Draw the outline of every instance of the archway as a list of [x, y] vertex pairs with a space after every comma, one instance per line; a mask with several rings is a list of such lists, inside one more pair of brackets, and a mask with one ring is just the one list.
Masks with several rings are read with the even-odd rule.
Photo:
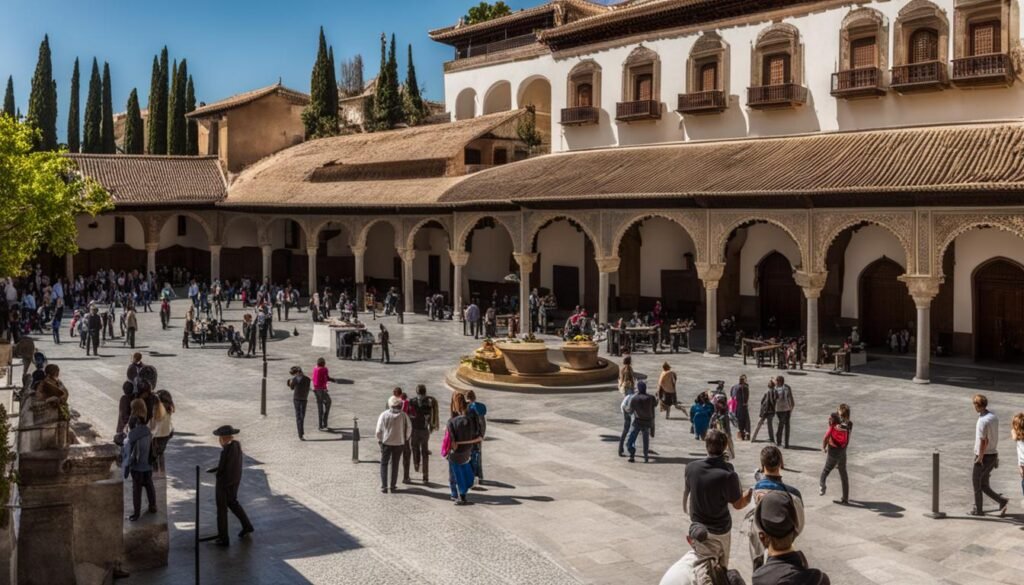
[[159, 247], [156, 253], [156, 262], [158, 275], [161, 280], [169, 280], [175, 285], [186, 284], [192, 277], [198, 281], [207, 279], [210, 267], [209, 241], [205, 227], [191, 215], [179, 214], [168, 219], [161, 228], [159, 239]]
[[465, 249], [469, 254], [468, 262], [463, 272], [463, 293], [469, 292], [463, 299], [464, 306], [473, 301], [484, 310], [497, 298], [499, 303], [506, 297], [512, 299], [518, 297], [518, 287], [515, 282], [506, 280], [507, 275], [518, 273], [519, 269], [513, 255], [514, 247], [512, 237], [504, 225], [491, 217], [485, 217], [480, 219], [468, 234], [465, 243]]
[[553, 131], [551, 114], [552, 108], [551, 85], [548, 79], [540, 76], [536, 76], [527, 79], [520, 84], [517, 94], [517, 100], [518, 108], [532, 108], [536, 116], [536, 127], [542, 135], [542, 144], [550, 144]]
[[499, 81], [490, 87], [484, 96], [483, 105], [483, 115], [494, 113], [508, 111], [512, 110], [512, 99], [511, 84], [507, 81]]
[[905, 272], [903, 266], [891, 259], [883, 256], [870, 264], [860, 274], [858, 287], [860, 300], [859, 314], [862, 340], [870, 346], [888, 346], [890, 332], [907, 328], [913, 331], [916, 327], [916, 309], [905, 285], [896, 279]]
[[[126, 271], [137, 270], [144, 273], [146, 268], [145, 230], [142, 224], [134, 215], [101, 215], [94, 217], [83, 216], [76, 218], [78, 252], [74, 255], [74, 273], [93, 274], [102, 269], [122, 270]], [[45, 274], [64, 274], [66, 267], [65, 258], [54, 256], [44, 249], [37, 255], [37, 262], [41, 264]]]
[[391, 222], [384, 220], [379, 220], [372, 225], [367, 233], [365, 247], [364, 265], [366, 289], [368, 294], [373, 294], [377, 301], [382, 300], [389, 289], [393, 287], [399, 294], [399, 299], [405, 299], [402, 283], [403, 266], [401, 257], [397, 253], [395, 229]]
[[262, 251], [259, 241], [259, 225], [253, 218], [243, 215], [230, 218], [224, 228], [222, 239], [220, 278], [228, 283], [234, 284], [244, 278], [253, 283], [261, 283], [262, 275]]
[[271, 266], [272, 277], [275, 282], [281, 284], [289, 284], [304, 292], [308, 286], [308, 260], [306, 248], [307, 237], [304, 230], [300, 224], [291, 218], [276, 218], [265, 226], [265, 237], [272, 247]]
[[[539, 228], [533, 237], [531, 250], [538, 255], [530, 283], [531, 287], [550, 291], [554, 295], [558, 309], [563, 312], [570, 311], [576, 306], [585, 307], [590, 314], [597, 313], [599, 298], [599, 281], [594, 242], [580, 224], [570, 218], [560, 217], [549, 221]], [[551, 315], [556, 324], [564, 314]]]
[[793, 334], [798, 335], [801, 329], [801, 317], [803, 312], [801, 308], [802, 293], [793, 276], [793, 268], [788, 258], [780, 252], [772, 251], [757, 266], [757, 286], [760, 314], [760, 327], [763, 334], [771, 336]]
[[451, 260], [448, 252], [450, 248], [449, 235], [444, 226], [436, 220], [429, 220], [418, 227], [413, 235], [413, 249], [417, 251], [413, 263], [414, 304], [416, 312], [426, 312], [426, 296], [441, 293], [446, 297], [446, 304], [451, 304], [452, 278]]
[[466, 88], [459, 93], [455, 101], [454, 114], [455, 120], [463, 120], [470, 119], [476, 116], [477, 112], [477, 93], [471, 88]]
[[1020, 362], [1024, 356], [1024, 267], [1018, 263], [1002, 257], [990, 259], [975, 270], [972, 278], [973, 287], [975, 358], [981, 361], [985, 359]]
[[324, 292], [330, 287], [332, 295], [332, 300], [336, 301], [341, 291], [345, 291], [349, 295], [355, 295], [354, 279], [355, 275], [355, 259], [350, 246], [351, 235], [345, 225], [338, 222], [330, 221], [321, 226], [317, 233], [316, 248], [316, 274], [318, 282], [318, 292]]
[[[780, 327], [784, 333], [797, 333], [805, 322], [804, 295], [795, 282], [792, 271], [803, 264], [802, 252], [790, 232], [776, 224], [755, 218], [742, 223], [732, 230], [724, 245], [725, 270], [719, 283], [717, 303], [717, 319], [735, 319], [737, 328], [745, 332], [760, 331], [767, 335], [778, 335]], [[773, 284], [783, 287], [775, 291], [765, 284], [765, 275]], [[776, 326], [772, 332], [767, 329], [768, 321], [774, 315]], [[732, 340], [731, 331], [722, 330], [723, 339]], [[769, 265], [763, 263], [774, 254], [780, 254], [783, 258], [771, 258]], [[773, 298], [766, 303], [762, 298], [768, 294]]]
[[629, 313], [633, 311], [648, 312], [653, 309], [654, 303], [660, 300], [664, 309], [669, 317], [695, 318], [701, 315], [701, 297], [702, 287], [694, 265], [696, 250], [693, 240], [679, 224], [663, 217], [655, 216], [636, 220], [623, 234], [618, 246], [619, 268], [615, 285], [617, 295], [609, 295], [619, 301], [616, 309]]

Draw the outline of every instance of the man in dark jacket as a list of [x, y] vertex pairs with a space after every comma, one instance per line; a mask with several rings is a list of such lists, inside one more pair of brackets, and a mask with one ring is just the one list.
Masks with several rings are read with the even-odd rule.
[[254, 528], [244, 510], [237, 499], [238, 491], [241, 479], [243, 454], [239, 443], [234, 440], [234, 436], [240, 432], [228, 424], [215, 430], [213, 434], [218, 437], [222, 450], [218, 466], [207, 471], [216, 474], [215, 494], [216, 498], [218, 533], [214, 536], [203, 537], [203, 540], [214, 540], [219, 546], [228, 546], [230, 542], [228, 532], [227, 509], [231, 510], [241, 523], [242, 529], [237, 536], [241, 538], [253, 532]]
[[98, 307], [93, 306], [86, 320], [87, 328], [89, 338], [86, 344], [87, 357], [91, 351], [92, 355], [98, 355], [98, 350], [103, 323], [99, 313]]
[[389, 351], [390, 341], [390, 334], [382, 323], [380, 327], [379, 341], [381, 349], [381, 363], [390, 363], [390, 355]]
[[311, 387], [311, 381], [309, 377], [305, 376], [300, 366], [293, 366], [290, 371], [292, 377], [287, 381], [288, 387], [292, 389], [298, 435], [300, 440], [304, 440], [304, 421], [309, 392]]
[[630, 398], [625, 407], [626, 412], [632, 414], [631, 426], [627, 442], [627, 449], [629, 453], [629, 462], [635, 462], [636, 440], [638, 435], [642, 435], [643, 441], [643, 454], [645, 463], [649, 462], [649, 438], [654, 435], [655, 415], [657, 403], [656, 397], [646, 392], [646, 384], [643, 380], [636, 383], [637, 393]]
[[421, 384], [416, 387], [416, 395], [409, 400], [410, 406], [409, 413], [412, 428], [411, 441], [412, 458], [414, 467], [417, 472], [422, 471], [423, 484], [429, 483], [429, 442], [431, 431], [438, 429], [438, 404], [435, 398], [428, 395], [425, 385]]
[[764, 495], [755, 509], [754, 518], [759, 538], [767, 549], [768, 559], [763, 565], [754, 571], [752, 578], [752, 585], [831, 585], [828, 575], [817, 569], [810, 568], [803, 553], [793, 547], [797, 534], [797, 513], [792, 495], [786, 491], [771, 491]]

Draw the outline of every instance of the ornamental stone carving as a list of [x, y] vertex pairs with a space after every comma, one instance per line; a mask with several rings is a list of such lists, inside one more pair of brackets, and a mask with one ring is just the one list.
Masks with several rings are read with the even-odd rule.
[[909, 291], [918, 309], [928, 309], [932, 300], [939, 292], [941, 286], [944, 281], [944, 277], [938, 276], [906, 275], [900, 275], [898, 279], [906, 284]]
[[425, 225], [431, 222], [435, 222], [441, 225], [445, 232], [446, 237], [451, 239], [452, 229], [450, 216], [444, 215], [439, 215], [435, 216], [402, 217], [403, 231], [407, 235], [405, 247], [410, 248], [414, 248], [414, 241], [417, 234]]
[[837, 237], [846, 229], [865, 223], [876, 225], [884, 228], [898, 240], [904, 252], [906, 261], [906, 272], [910, 274], [916, 273], [916, 259], [914, 251], [914, 215], [912, 211], [877, 211], [818, 209], [813, 212], [812, 219], [813, 234], [812, 238], [810, 267], [815, 271], [826, 271], [826, 259], [830, 247]]
[[811, 299], [819, 298], [821, 292], [825, 286], [828, 275], [826, 271], [818, 272], [806, 272], [797, 270], [793, 275], [797, 285], [802, 288], [806, 298]]
[[519, 266], [522, 273], [525, 274], [531, 271], [538, 258], [538, 254], [526, 253], [515, 253], [512, 255]]
[[450, 249], [448, 252], [452, 266], [465, 266], [468, 264], [470, 253], [466, 251], [454, 250]]
[[730, 235], [737, 228], [760, 222], [772, 224], [784, 230], [798, 246], [801, 258], [800, 264], [809, 263], [809, 212], [802, 210], [749, 210], [745, 211], [716, 211], [710, 212], [709, 222], [710, 254], [709, 260], [716, 263], [724, 263], [726, 246]]
[[325, 217], [311, 220], [308, 235], [309, 240], [315, 242], [319, 242], [320, 233], [332, 223], [343, 228], [346, 234], [346, 244], [350, 245], [354, 243], [353, 237], [358, 231], [356, 222], [348, 217]]
[[573, 212], [557, 211], [533, 212], [524, 212], [524, 250], [532, 250], [535, 239], [538, 233], [550, 223], [559, 220], [566, 220], [576, 224], [590, 239], [596, 250], [608, 249], [603, 247], [598, 228], [601, 224], [601, 212], [596, 210], [592, 211], [571, 211]]
[[697, 270], [699, 279], [703, 282], [706, 289], [717, 289], [719, 282], [724, 275], [725, 263], [694, 263]]
[[598, 270], [601, 273], [614, 273], [618, 272], [622, 260], [616, 256], [612, 257], [601, 257], [595, 258]]
[[604, 249], [606, 256], [617, 256], [621, 241], [627, 231], [634, 225], [651, 218], [658, 217], [668, 220], [681, 227], [694, 243], [695, 251], [695, 262], [705, 262], [707, 233], [706, 212], [702, 211], [682, 211], [650, 209], [648, 210], [631, 210], [603, 212], [601, 216], [602, 236], [602, 241], [608, 244]]
[[379, 216], [375, 217], [363, 217], [355, 220], [358, 227], [358, 232], [353, 242], [360, 245], [366, 245], [368, 235], [371, 229], [379, 223], [386, 223], [392, 226], [394, 234], [394, 247], [400, 249], [405, 247], [405, 233], [400, 219], [394, 219]]
[[452, 244], [453, 249], [464, 250], [470, 234], [479, 222], [483, 219], [490, 218], [494, 220], [496, 224], [503, 226], [513, 242], [513, 250], [520, 251], [524, 249], [522, 243], [522, 216], [519, 212], [505, 213], [455, 213], [453, 217], [453, 227], [454, 238]]
[[973, 229], [984, 227], [991, 227], [1012, 233], [1024, 239], [1024, 208], [1012, 210], [976, 212], [966, 211], [959, 212], [951, 211], [936, 211], [930, 213], [931, 218], [932, 250], [936, 269], [930, 274], [941, 275], [941, 260], [949, 245], [960, 235]]

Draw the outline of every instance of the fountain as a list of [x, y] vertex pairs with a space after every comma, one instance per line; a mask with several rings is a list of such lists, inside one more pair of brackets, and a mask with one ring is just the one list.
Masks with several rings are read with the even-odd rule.
[[549, 348], [545, 342], [531, 336], [525, 339], [487, 340], [470, 356], [466, 356], [448, 378], [449, 385], [458, 390], [466, 386], [526, 392], [541, 392], [545, 390], [582, 391], [614, 388], [618, 375], [618, 366], [598, 356], [598, 344], [583, 336], [564, 343], [557, 349]]

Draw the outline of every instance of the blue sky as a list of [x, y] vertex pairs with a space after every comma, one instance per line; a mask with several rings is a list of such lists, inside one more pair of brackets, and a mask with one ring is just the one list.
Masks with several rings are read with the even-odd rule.
[[[367, 79], [374, 77], [379, 67], [379, 33], [396, 33], [399, 45], [400, 70], [404, 79], [406, 44], [412, 43], [419, 81], [430, 99], [443, 99], [443, 63], [454, 55], [450, 47], [429, 40], [427, 30], [456, 23], [474, 0], [375, 0], [370, 2], [345, 0], [221, 0], [162, 2], [119, 0], [4, 0], [0, 27], [0, 84], [13, 74], [17, 105], [26, 113], [31, 80], [43, 35], [49, 34], [58, 89], [58, 135], [64, 140], [71, 74], [75, 57], [80, 57], [82, 70], [81, 108], [84, 108], [92, 58], [110, 62], [115, 111], [123, 111], [131, 88], [137, 88], [143, 108], [147, 102], [153, 56], [166, 44], [172, 59], [187, 58], [199, 101], [213, 102], [233, 94], [275, 83], [280, 77], [285, 85], [308, 92], [310, 73], [315, 56], [319, 26], [323, 25], [337, 62], [358, 53], [363, 55]], [[505, 0], [514, 9], [537, 5], [544, 0]], [[157, 11], [156, 6], [177, 5], [178, 10]]]

